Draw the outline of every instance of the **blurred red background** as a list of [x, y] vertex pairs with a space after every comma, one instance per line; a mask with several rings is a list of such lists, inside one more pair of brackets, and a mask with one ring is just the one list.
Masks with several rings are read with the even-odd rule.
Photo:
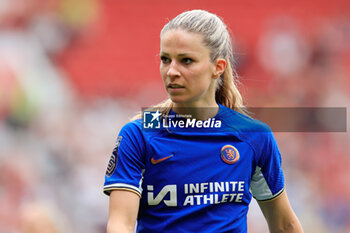
[[[230, 0], [216, 1], [161, 1], [154, 0], [146, 1], [102, 0], [100, 4], [99, 15], [94, 22], [85, 29], [87, 35], [77, 39], [64, 52], [61, 63], [68, 73], [70, 78], [80, 93], [91, 96], [107, 95], [116, 97], [137, 95], [142, 89], [149, 88], [152, 84], [161, 82], [158, 69], [159, 37], [160, 31], [167, 21], [183, 11], [197, 8], [206, 9], [221, 16], [231, 30], [238, 45], [236, 51], [244, 53], [243, 57], [248, 56], [249, 63], [257, 63], [254, 51], [257, 46], [258, 40], [267, 28], [271, 26], [273, 19], [283, 20], [288, 18], [293, 21], [308, 42], [312, 41], [320, 29], [319, 25], [324, 23], [333, 18], [349, 17], [350, 2], [345, 0], [321, 0], [316, 2], [311, 0], [301, 1], [286, 1], [282, 3], [276, 0], [258, 1], [234, 1]], [[254, 74], [263, 80], [269, 77], [260, 70]], [[245, 76], [243, 67], [240, 75]]]
[[[88, 233], [105, 232], [108, 209], [108, 198], [102, 192], [105, 170], [119, 130], [140, 109], [166, 99], [159, 72], [159, 34], [164, 24], [182, 11], [194, 9], [204, 9], [221, 16], [232, 32], [237, 63], [237, 70], [242, 84], [240, 88], [248, 107], [341, 107], [350, 109], [350, 0], [293, 1], [183, 0], [174, 1], [162, 0], [0, 0], [0, 221], [0, 232], [20, 233], [83, 232]], [[324, 233], [329, 232], [338, 233], [350, 232], [350, 137], [348, 124], [346, 132], [298, 133], [284, 132], [275, 134], [281, 153], [289, 198], [306, 232]], [[248, 219], [248, 233], [267, 233], [266, 223], [255, 201], [252, 201]]]

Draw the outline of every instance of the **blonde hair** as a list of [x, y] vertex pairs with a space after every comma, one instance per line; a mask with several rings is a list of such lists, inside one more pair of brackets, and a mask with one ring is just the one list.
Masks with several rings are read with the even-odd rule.
[[[202, 34], [204, 43], [210, 49], [210, 58], [212, 62], [219, 58], [224, 58], [227, 64], [224, 72], [217, 80], [215, 95], [216, 102], [241, 113], [246, 114], [242, 97], [237, 87], [238, 81], [238, 76], [234, 67], [235, 60], [233, 54], [231, 38], [227, 28], [223, 21], [216, 15], [203, 10], [192, 10], [181, 13], [166, 24], [161, 31], [161, 36], [169, 30], [177, 29]], [[173, 103], [170, 98], [162, 102], [151, 107], [156, 109], [158, 108], [162, 109], [163, 114], [169, 112], [173, 105]], [[135, 119], [140, 118], [140, 114], [132, 118]]]

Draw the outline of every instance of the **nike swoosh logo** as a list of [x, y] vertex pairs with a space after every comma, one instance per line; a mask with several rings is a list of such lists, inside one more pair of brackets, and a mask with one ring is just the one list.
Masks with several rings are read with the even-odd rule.
[[157, 164], [172, 157], [173, 157], [173, 153], [172, 155], [166, 157], [156, 160], [152, 157], [151, 159], [151, 163], [153, 164]]

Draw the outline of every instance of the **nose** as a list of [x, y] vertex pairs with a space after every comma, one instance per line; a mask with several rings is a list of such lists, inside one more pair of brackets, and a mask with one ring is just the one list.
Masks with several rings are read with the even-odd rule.
[[176, 61], [172, 61], [169, 66], [169, 68], [167, 72], [167, 76], [173, 78], [171, 77], [176, 77], [180, 76], [180, 73], [177, 66]]

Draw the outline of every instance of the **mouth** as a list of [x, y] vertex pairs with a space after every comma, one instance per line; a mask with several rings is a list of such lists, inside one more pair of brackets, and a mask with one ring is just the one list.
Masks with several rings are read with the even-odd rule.
[[168, 84], [167, 87], [169, 89], [180, 89], [185, 87], [178, 84]]

